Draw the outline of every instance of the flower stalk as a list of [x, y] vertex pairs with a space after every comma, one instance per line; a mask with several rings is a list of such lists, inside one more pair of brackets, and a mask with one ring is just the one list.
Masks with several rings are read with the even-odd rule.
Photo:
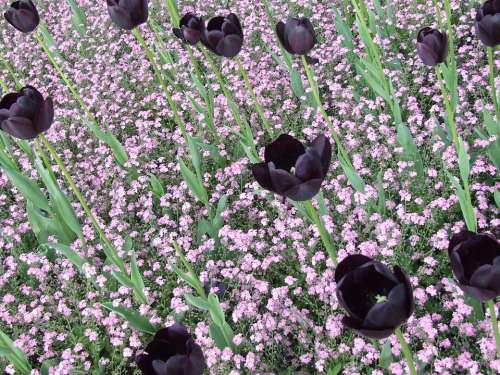
[[491, 322], [494, 335], [496, 344], [497, 352], [497, 353], [500, 358], [500, 334], [499, 330], [497, 317], [495, 309], [495, 304], [494, 300], [488, 300], [486, 304], [488, 308]]
[[398, 338], [400, 344], [409, 369], [411, 375], [417, 375], [417, 373], [412, 354], [408, 345], [400, 328], [398, 327], [395, 331], [395, 333]]

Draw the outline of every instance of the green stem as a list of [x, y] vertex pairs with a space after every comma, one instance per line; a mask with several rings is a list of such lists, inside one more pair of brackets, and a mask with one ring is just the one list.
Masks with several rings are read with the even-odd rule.
[[498, 104], [497, 93], [495, 82], [495, 67], [493, 57], [493, 48], [491, 47], [487, 47], [487, 54], [489, 66], [489, 77], [491, 89], [491, 94], [493, 102], [495, 108], [496, 120], [500, 122], [500, 109]]
[[93, 225], [103, 243], [104, 252], [110, 261], [117, 266], [124, 275], [128, 275], [128, 274], [122, 260], [118, 255], [114, 247], [111, 242], [107, 237], [91, 210], [87, 202], [73, 180], [54, 148], [43, 134], [40, 134], [40, 138], [47, 149], [58, 166], [62, 173], [81, 205], [85, 213]]
[[309, 218], [318, 229], [322, 242], [335, 267], [338, 264], [336, 251], [334, 248], [331, 237], [326, 229], [324, 224], [318, 212], [314, 207], [311, 200], [302, 202], [302, 204]]
[[397, 336], [402, 349], [404, 355], [408, 365], [409, 369], [411, 375], [417, 375], [417, 373], [413, 359], [412, 354], [408, 345], [400, 328], [398, 327], [395, 332], [396, 336]]
[[438, 0], [433, 0], [433, 2], [437, 16], [438, 20], [438, 27], [440, 31], [443, 31], [443, 22], [440, 7], [439, 9], [439, 5]]
[[261, 105], [258, 100], [252, 85], [250, 81], [247, 73], [239, 57], [236, 57], [235, 59], [237, 63], [240, 74], [244, 80], [246, 84], [247, 90], [248, 90], [253, 101], [256, 109], [262, 122], [264, 127], [268, 134], [272, 139], [273, 133], [271, 129], [270, 125], [265, 115]]
[[335, 130], [332, 122], [325, 110], [322, 103], [319, 92], [318, 87], [314, 79], [312, 71], [309, 66], [305, 57], [306, 56], [301, 56], [303, 65], [306, 73], [307, 78], [313, 94], [314, 98], [318, 105], [321, 114], [328, 126], [336, 144], [338, 150], [342, 155], [345, 161], [352, 167], [352, 164], [349, 156], [343, 147], [339, 136]]
[[446, 15], [447, 33], [449, 44], [449, 60], [453, 66], [454, 68], [455, 64], [454, 39], [451, 20], [452, 16], [451, 15], [451, 9], [450, 5], [449, 0], [443, 0]]
[[487, 303], [488, 308], [489, 312], [495, 339], [497, 351], [498, 356], [500, 357], [500, 334], [498, 325], [497, 316], [495, 310], [495, 302], [492, 300], [488, 300]]
[[22, 85], [17, 76], [14, 69], [10, 63], [10, 62], [5, 59], [1, 57], [0, 58], [0, 59], [3, 65], [4, 65], [12, 79], [15, 83], [17, 89], [21, 89], [22, 87]]
[[447, 122], [448, 128], [452, 137], [452, 140], [455, 146], [458, 155], [458, 134], [454, 118], [454, 114], [449, 100], [449, 94], [443, 79], [440, 65], [439, 64], [435, 66], [436, 77], [437, 76], [442, 94], [444, 104], [447, 115]]
[[9, 92], [9, 89], [5, 81], [1, 79], [0, 80], [0, 85], [2, 89], [3, 93], [5, 93], [5, 94]]

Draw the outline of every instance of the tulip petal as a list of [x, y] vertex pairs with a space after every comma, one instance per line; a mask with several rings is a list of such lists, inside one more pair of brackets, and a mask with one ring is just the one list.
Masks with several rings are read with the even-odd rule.
[[222, 26], [225, 20], [224, 17], [220, 16], [216, 16], [211, 19], [210, 20], [208, 23], [206, 28], [208, 32], [215, 31], [221, 31]]
[[271, 178], [269, 172], [268, 164], [266, 163], [258, 163], [260, 164], [256, 164], [252, 165], [252, 173], [255, 179], [259, 184], [261, 187], [265, 189], [270, 191], [275, 192]]
[[290, 171], [295, 164], [299, 156], [305, 152], [305, 149], [301, 142], [287, 134], [283, 134], [265, 148], [265, 163], [273, 162], [276, 168], [285, 170], [286, 171]]
[[167, 368], [167, 363], [163, 361], [159, 360], [154, 360], [152, 363], [152, 365], [154, 369], [156, 375], [169, 375]]
[[52, 98], [48, 97], [43, 103], [38, 112], [35, 116], [34, 121], [34, 125], [37, 132], [40, 133], [47, 131], [51, 127], [54, 117], [54, 111]]
[[242, 26], [239, 19], [236, 14], [232, 13], [230, 13], [226, 18], [228, 21], [235, 25], [238, 31], [237, 33], [242, 37], [243, 37], [242, 28]]
[[306, 55], [314, 46], [314, 37], [304, 26], [300, 25], [289, 31], [287, 39], [292, 51], [296, 54], [301, 55]]
[[269, 172], [273, 186], [278, 194], [283, 195], [284, 192], [289, 190], [294, 186], [301, 184], [301, 181], [296, 177], [290, 173], [285, 170], [281, 169], [277, 169], [272, 162], [268, 164]]
[[453, 235], [449, 242], [448, 249], [449, 254], [457, 245], [474, 237], [476, 234], [470, 231], [466, 230], [462, 230], [462, 231]]
[[0, 128], [7, 133], [17, 138], [26, 140], [30, 139], [34, 139], [38, 134], [35, 130], [32, 121], [26, 118], [20, 117], [10, 117], [0, 123]]
[[395, 266], [394, 269], [394, 273], [400, 282], [402, 282], [405, 287], [406, 291], [406, 304], [407, 318], [408, 318], [413, 314], [415, 309], [415, 305], [412, 285], [408, 277], [399, 266]]
[[233, 34], [241, 36], [241, 31], [236, 24], [233, 23], [227, 20], [222, 24], [221, 30], [226, 36], [229, 35]]
[[[395, 329], [406, 320], [405, 311], [406, 307], [403, 305], [396, 305], [389, 301], [381, 303], [377, 303], [371, 308], [363, 322], [363, 327], [366, 329], [371, 329], [375, 330], [382, 329]], [[396, 288], [403, 290], [400, 293], [404, 294], [404, 286], [402, 284]]]
[[343, 317], [342, 322], [344, 326], [356, 332], [361, 335], [369, 338], [378, 339], [382, 339], [386, 338], [390, 336], [394, 333], [394, 329], [384, 329], [376, 330], [363, 328], [359, 323], [359, 322], [349, 317]]
[[170, 342], [166, 340], [159, 339], [155, 339], [149, 343], [145, 348], [145, 352], [149, 354], [151, 361], [156, 359], [165, 360], [171, 356], [176, 354], [176, 347]]
[[332, 147], [330, 142], [327, 137], [323, 135], [320, 135], [311, 143], [310, 147], [316, 151], [320, 157], [323, 169], [323, 175], [326, 175], [329, 169], [331, 161], [332, 155]]
[[457, 285], [468, 295], [482, 302], [484, 302], [488, 300], [496, 298], [499, 294], [495, 291], [487, 289], [479, 288], [459, 283]]
[[4, 14], [5, 19], [14, 27], [18, 30], [24, 33], [31, 32], [35, 30], [39, 23], [39, 16], [36, 8], [30, 9], [24, 8], [15, 9], [11, 6]]
[[235, 34], [231, 34], [224, 37], [219, 41], [215, 48], [216, 52], [220, 55], [229, 58], [236, 56], [240, 51], [242, 47], [243, 41], [240, 36]]
[[337, 283], [348, 273], [352, 271], [360, 266], [372, 261], [372, 259], [368, 257], [361, 254], [355, 254], [348, 256], [340, 262], [335, 270], [334, 278], [336, 283]]
[[438, 56], [436, 52], [434, 51], [429, 47], [423, 43], [417, 43], [416, 48], [417, 48], [417, 52], [423, 63], [428, 66], [434, 66], [438, 64]]
[[187, 343], [188, 346], [189, 360], [185, 367], [185, 375], [195, 375], [202, 374], [207, 367], [205, 358], [202, 351], [201, 347], [197, 344], [191, 339]]
[[136, 357], [135, 361], [137, 366], [141, 371], [143, 375], [156, 375], [152, 364], [152, 360], [150, 356], [147, 354], [141, 354], [137, 356]]
[[155, 340], [163, 340], [168, 341], [171, 345], [175, 346], [176, 353], [185, 354], [186, 350], [186, 343], [191, 337], [184, 325], [176, 323], [166, 328], [159, 330], [155, 336]]
[[322, 177], [319, 179], [312, 179], [294, 186], [283, 192], [284, 195], [292, 200], [297, 201], [306, 201], [311, 199], [318, 193], [321, 188], [321, 185], [323, 181]]
[[276, 33], [281, 44], [285, 49], [285, 50], [291, 54], [293, 54], [293, 51], [291, 50], [289, 45], [285, 37], [285, 25], [283, 22], [279, 21], [276, 25]]
[[317, 152], [313, 149], [309, 147], [297, 160], [295, 166], [295, 175], [301, 180], [305, 182], [312, 179], [323, 179], [323, 169], [322, 165], [321, 160]]
[[214, 31], [209, 31], [207, 34], [207, 40], [209, 48], [214, 52], [217, 53], [216, 49], [220, 41], [224, 38], [224, 34], [221, 31], [217, 30], [212, 30]]
[[494, 291], [500, 293], [500, 266], [494, 266], [489, 264], [485, 264], [478, 268], [474, 273], [471, 278], [469, 282], [470, 286], [478, 288], [482, 288]]
[[166, 362], [165, 370], [166, 368], [166, 373], [164, 374], [173, 375], [185, 375], [184, 371], [185, 367], [188, 363], [189, 359], [186, 355], [176, 355], [172, 357]]
[[11, 106], [16, 102], [18, 98], [22, 96], [22, 94], [20, 93], [10, 93], [6, 95], [5, 95], [0, 102], [0, 109], [10, 109]]
[[454, 251], [449, 254], [449, 257], [451, 265], [452, 270], [455, 277], [458, 281], [462, 283], [466, 282], [465, 276], [465, 272], [459, 253], [455, 251]]
[[200, 41], [201, 37], [201, 31], [183, 26], [182, 27], [182, 38], [180, 39], [184, 39], [188, 44], [194, 45]]
[[130, 14], [126, 10], [119, 6], [108, 6], [108, 12], [111, 19], [117, 26], [123, 29], [128, 30], [132, 30], [135, 26], [135, 25], [131, 18]]

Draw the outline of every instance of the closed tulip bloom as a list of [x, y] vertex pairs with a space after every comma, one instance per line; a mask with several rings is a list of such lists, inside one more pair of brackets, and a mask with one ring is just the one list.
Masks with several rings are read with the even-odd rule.
[[424, 64], [430, 66], [434, 66], [443, 62], [444, 62], [448, 55], [448, 38], [445, 32], [440, 33], [437, 29], [433, 29], [429, 27], [425, 27], [418, 31], [416, 48], [419, 56]]
[[265, 148], [265, 162], [252, 165], [252, 172], [257, 182], [265, 189], [275, 193], [289, 198], [295, 201], [304, 201], [312, 199], [319, 191], [322, 183], [328, 171], [331, 159], [332, 149], [329, 140], [323, 135], [318, 136], [309, 147], [305, 148], [301, 142], [289, 135], [283, 134]]
[[394, 267], [394, 272], [390, 271], [388, 267], [381, 263], [368, 257], [359, 254], [349, 256], [340, 263], [335, 271], [335, 280], [337, 284], [337, 295], [339, 303], [346, 311], [348, 315], [343, 318], [342, 323], [348, 328], [366, 337], [377, 339], [382, 339], [389, 336], [414, 313], [414, 299], [411, 285], [407, 276], [398, 266]]
[[174, 35], [176, 36], [184, 42], [193, 45], [197, 44], [201, 39], [205, 31], [205, 25], [203, 19], [200, 17], [198, 17], [192, 13], [187, 13], [181, 18], [179, 28], [174, 28], [173, 31]]
[[469, 231], [466, 230], [454, 235], [450, 241], [448, 252], [452, 269], [458, 285], [464, 292], [482, 302], [495, 298], [500, 295], [500, 243], [492, 236], [488, 234], [476, 234]]
[[148, 0], [106, 0], [107, 2], [108, 12], [113, 22], [119, 27], [126, 30], [131, 30], [141, 24], [146, 22], [148, 18]]
[[312, 50], [316, 43], [316, 35], [312, 24], [309, 19], [304, 17], [300, 18], [288, 17], [286, 24], [280, 21], [276, 26], [276, 32], [280, 41], [283, 46], [290, 54], [303, 55], [307, 55]]
[[488, 0], [480, 7], [476, 14], [475, 22], [474, 22], [476, 33], [483, 44], [490, 47], [494, 47], [500, 44], [500, 0]]
[[205, 33], [202, 39], [203, 44], [214, 53], [220, 56], [228, 57], [228, 58], [236, 56], [241, 50], [243, 43], [243, 32], [242, 27], [238, 18], [235, 14], [232, 13], [225, 17], [219, 16], [213, 18], [208, 22]]
[[53, 122], [54, 114], [52, 99], [49, 97], [45, 99], [34, 87], [26, 86], [17, 93], [8, 93], [0, 102], [0, 129], [14, 137], [21, 139], [31, 139], [35, 138], [40, 134], [48, 130]]
[[180, 375], [202, 375], [206, 367], [205, 359], [200, 346], [194, 342], [191, 336], [184, 325], [177, 323], [169, 327], [161, 329], [154, 336], [153, 341], [148, 344], [144, 353], [136, 356], [136, 363], [143, 375], [169, 375], [173, 374]]
[[40, 21], [39, 15], [35, 5], [31, 0], [20, 0], [12, 3], [9, 8], [4, 14], [5, 19], [13, 26], [18, 30], [24, 33], [28, 33], [34, 31], [37, 27]]

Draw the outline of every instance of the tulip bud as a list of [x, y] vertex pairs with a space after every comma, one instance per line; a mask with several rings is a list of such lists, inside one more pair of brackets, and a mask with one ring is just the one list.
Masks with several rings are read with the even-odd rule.
[[286, 24], [280, 21], [276, 26], [276, 32], [280, 41], [283, 46], [290, 54], [303, 55], [307, 55], [316, 44], [316, 35], [312, 24], [309, 19], [304, 17], [300, 18], [288, 17]]
[[174, 374], [197, 375], [203, 375], [206, 365], [205, 359], [200, 346], [195, 343], [185, 326], [177, 323], [169, 327], [161, 329], [154, 336], [153, 341], [149, 343], [145, 349], [145, 353], [141, 354], [136, 357], [136, 363], [143, 375], [161, 375]]
[[350, 255], [339, 263], [335, 271], [335, 280], [337, 284], [337, 295], [339, 303], [349, 314], [341, 320], [345, 326], [366, 337], [377, 339], [382, 339], [389, 336], [414, 313], [414, 299], [411, 285], [409, 279], [399, 267], [395, 265], [393, 273], [386, 265], [360, 254]]
[[106, 0], [107, 2], [108, 12], [113, 22], [119, 27], [126, 30], [131, 30], [141, 24], [146, 22], [148, 18], [148, 0]]
[[500, 0], [488, 0], [480, 7], [476, 14], [475, 22], [474, 22], [476, 33], [481, 42], [487, 46], [494, 47], [500, 44]]
[[50, 97], [44, 100], [41, 94], [34, 88], [29, 85], [21, 89], [19, 93], [8, 93], [0, 102], [0, 129], [14, 137], [21, 139], [32, 139], [49, 129], [53, 121], [54, 116], [53, 103]]
[[[327, 138], [323, 135], [318, 136], [309, 147], [305, 148], [300, 141], [289, 135], [283, 134], [265, 148], [265, 162], [252, 165], [252, 172], [257, 182], [265, 189], [275, 193], [289, 198], [295, 201], [304, 201], [312, 199], [319, 191], [329, 168], [332, 151], [331, 145]], [[292, 174], [292, 167], [296, 168]]]
[[37, 10], [34, 4], [31, 0], [20, 0], [12, 3], [9, 8], [4, 14], [5, 19], [13, 26], [18, 30], [24, 33], [28, 33], [34, 31], [37, 27], [40, 21], [40, 18]]
[[202, 43], [209, 49], [216, 54], [220, 56], [228, 57], [228, 58], [236, 56], [241, 50], [243, 43], [243, 32], [242, 27], [238, 18], [235, 14], [232, 13], [225, 17], [218, 16], [211, 19], [208, 23], [205, 34], [202, 39]]
[[448, 54], [448, 39], [445, 32], [442, 33], [435, 29], [429, 27], [425, 27], [418, 31], [416, 48], [419, 56], [424, 64], [430, 66], [434, 66], [443, 62], [444, 62]]
[[176, 36], [184, 42], [193, 45], [197, 44], [201, 39], [205, 31], [205, 25], [201, 17], [198, 17], [192, 13], [187, 13], [181, 18], [179, 28], [174, 28], [173, 31], [174, 35]]
[[448, 252], [452, 269], [458, 285], [464, 292], [482, 302], [495, 298], [500, 295], [500, 243], [492, 236], [488, 234], [476, 234], [469, 231], [466, 230], [454, 235], [450, 241]]

